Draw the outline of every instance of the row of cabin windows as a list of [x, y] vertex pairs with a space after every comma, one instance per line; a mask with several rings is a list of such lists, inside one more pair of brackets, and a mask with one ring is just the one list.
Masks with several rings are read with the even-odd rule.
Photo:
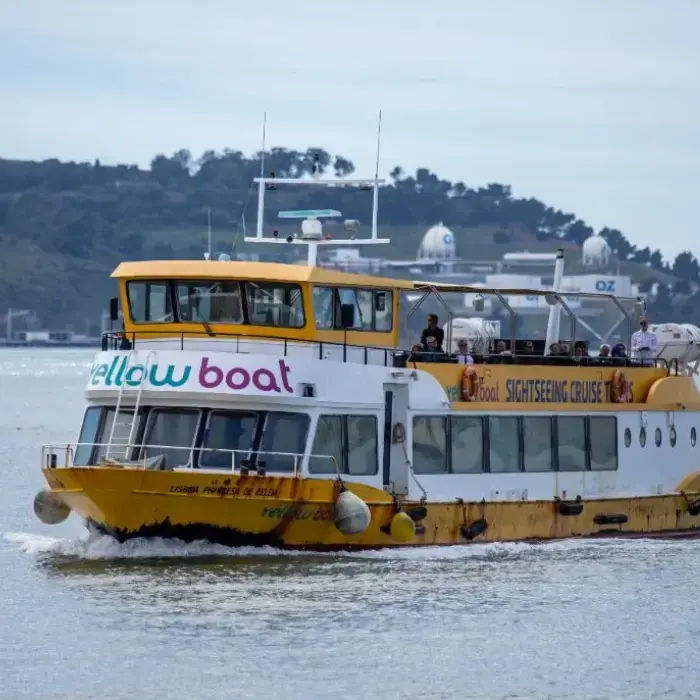
[[[308, 435], [309, 415], [301, 413], [270, 411], [234, 411], [213, 409], [149, 407], [139, 411], [134, 438], [135, 447], [127, 447], [132, 427], [133, 410], [121, 409], [117, 416], [114, 407], [95, 406], [87, 408], [74, 461], [75, 466], [98, 464], [106, 457], [111, 436], [110, 456], [138, 461], [157, 459], [164, 470], [179, 467], [224, 468], [240, 468], [242, 459], [263, 462], [269, 471], [293, 472], [304, 452]], [[321, 456], [310, 459], [309, 470], [314, 473], [377, 474], [377, 421], [375, 416], [324, 415], [319, 418], [312, 454]]]
[[[184, 281], [131, 281], [127, 283], [127, 293], [131, 320], [136, 323], [202, 323], [300, 328], [305, 325], [302, 290], [298, 285], [274, 282], [204, 281]], [[343, 329], [341, 314], [343, 304], [353, 309], [353, 323], [348, 327], [353, 330], [391, 331], [393, 320], [393, 293], [387, 290], [363, 289], [339, 287], [313, 287], [315, 327], [321, 329]]]
[[415, 416], [413, 422], [413, 470], [420, 474], [450, 473], [576, 471], [589, 470], [617, 470], [617, 421], [615, 417], [547, 416], [444, 416]]
[[244, 459], [264, 462], [269, 471], [293, 471], [305, 449], [310, 416], [302, 413], [267, 411], [233, 411], [190, 408], [166, 408], [152, 407], [140, 409], [133, 439], [135, 447], [127, 447], [133, 420], [133, 410], [120, 409], [112, 432], [115, 415], [115, 408], [99, 406], [87, 408], [73, 464], [80, 466], [101, 463], [108, 453], [107, 443], [112, 442], [109, 456], [136, 461], [157, 459], [164, 470], [177, 467], [238, 468]]

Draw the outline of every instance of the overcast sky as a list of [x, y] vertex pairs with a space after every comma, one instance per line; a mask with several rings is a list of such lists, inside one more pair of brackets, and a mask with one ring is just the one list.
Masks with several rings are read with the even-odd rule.
[[573, 212], [595, 227], [619, 227], [635, 245], [657, 247], [668, 257], [687, 247], [698, 256], [698, 193], [700, 189], [700, 0], [467, 1], [289, 0], [179, 2], [175, 0], [3, 1], [0, 7], [0, 157], [34, 159], [49, 158], [147, 164], [156, 153], [188, 148], [198, 157], [204, 150], [231, 147], [249, 153], [259, 149], [263, 110], [268, 113], [268, 144], [299, 148], [318, 146], [353, 159], [361, 176], [374, 173], [376, 113], [380, 107], [384, 113], [381, 170], [385, 175], [397, 163], [409, 170], [425, 165], [442, 176], [475, 187], [492, 181], [511, 184], [516, 195], [537, 197], [550, 205]]

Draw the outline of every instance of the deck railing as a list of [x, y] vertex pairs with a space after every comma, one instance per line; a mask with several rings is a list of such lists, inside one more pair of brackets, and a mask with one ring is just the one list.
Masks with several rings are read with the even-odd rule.
[[[96, 466], [140, 468], [146, 470], [216, 472], [229, 471], [233, 473], [245, 474], [249, 471], [262, 475], [267, 473], [300, 475], [304, 458], [330, 462], [329, 469], [321, 473], [330, 474], [340, 474], [336, 458], [331, 455], [323, 455], [274, 451], [229, 449], [168, 445], [108, 443], [62, 443], [42, 445], [42, 465], [46, 468], [92, 468]], [[80, 447], [87, 449], [91, 458], [96, 448], [110, 449], [114, 457], [100, 457], [95, 465], [88, 459], [89, 464], [75, 464], [75, 454]], [[216, 453], [230, 456], [230, 464], [225, 466], [201, 464], [200, 457], [202, 453]], [[167, 466], [164, 452], [167, 451], [184, 451], [188, 456], [185, 464]], [[289, 458], [290, 469], [269, 468], [268, 461], [260, 457], [277, 458]], [[154, 450], [163, 450], [162, 454], [147, 454]]]

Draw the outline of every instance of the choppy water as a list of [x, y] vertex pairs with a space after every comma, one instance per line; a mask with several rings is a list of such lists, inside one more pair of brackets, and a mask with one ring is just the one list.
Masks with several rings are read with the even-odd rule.
[[700, 542], [628, 541], [584, 541], [535, 545], [503, 544], [320, 555], [249, 549], [233, 550], [203, 543], [143, 540], [120, 545], [105, 537], [89, 537], [77, 517], [53, 528], [35, 521], [30, 503], [41, 482], [38, 446], [73, 439], [82, 414], [82, 387], [91, 356], [89, 351], [0, 350], [0, 567], [3, 613], [0, 617], [0, 697], [349, 698], [700, 697], [700, 611], [697, 603], [700, 574]]

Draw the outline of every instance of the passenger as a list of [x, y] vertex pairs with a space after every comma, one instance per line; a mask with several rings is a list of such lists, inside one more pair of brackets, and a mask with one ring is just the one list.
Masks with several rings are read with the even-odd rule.
[[457, 363], [461, 364], [465, 364], [469, 365], [474, 364], [474, 359], [469, 353], [468, 343], [466, 339], [460, 338], [457, 343], [458, 349], [456, 356]]
[[499, 340], [496, 342], [495, 351], [497, 355], [507, 356], [512, 355], [512, 352], [508, 349], [506, 344], [504, 340]]
[[611, 353], [612, 357], [626, 358], [627, 356], [625, 343], [618, 343], [613, 346]]
[[606, 344], [603, 344], [600, 346], [598, 358], [609, 358], [610, 356], [610, 345]]
[[416, 344], [412, 346], [410, 355], [409, 356], [408, 361], [413, 362], [421, 361], [421, 356], [423, 349], [420, 344]]
[[551, 356], [557, 356], [561, 355], [561, 347], [559, 343], [557, 342], [552, 342], [549, 347], [549, 353], [547, 353]]
[[648, 365], [652, 364], [657, 352], [658, 339], [655, 333], [648, 330], [648, 321], [644, 316], [640, 320], [640, 330], [635, 332], [632, 336], [632, 343], [631, 347], [632, 353], [632, 358], [641, 361], [642, 365], [646, 364]]
[[525, 340], [523, 344], [523, 355], [532, 356], [535, 354], [534, 343], [530, 340]]
[[425, 339], [426, 350], [422, 353], [422, 360], [429, 362], [443, 362], [447, 361], [447, 356], [439, 346], [437, 338], [429, 335]]
[[574, 352], [573, 363], [580, 365], [585, 365], [589, 364], [589, 356], [587, 346], [585, 341], [576, 341], [574, 345]]
[[437, 342], [438, 351], [442, 351], [442, 349], [444, 338], [444, 332], [438, 325], [438, 317], [435, 313], [428, 316], [428, 326], [421, 332], [421, 343], [424, 349], [428, 351], [427, 342], [428, 337], [433, 337]]

